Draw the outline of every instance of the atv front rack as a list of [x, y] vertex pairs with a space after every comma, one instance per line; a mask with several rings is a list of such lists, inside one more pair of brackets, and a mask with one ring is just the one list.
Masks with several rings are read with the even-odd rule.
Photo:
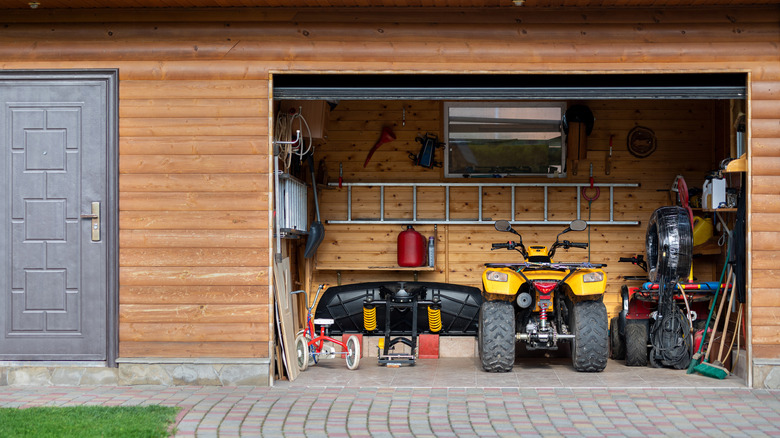
[[519, 263], [486, 263], [485, 266], [495, 268], [509, 268], [517, 270], [526, 269], [538, 269], [561, 270], [584, 269], [596, 269], [606, 267], [606, 264], [590, 263], [557, 263], [535, 262], [523, 262]]

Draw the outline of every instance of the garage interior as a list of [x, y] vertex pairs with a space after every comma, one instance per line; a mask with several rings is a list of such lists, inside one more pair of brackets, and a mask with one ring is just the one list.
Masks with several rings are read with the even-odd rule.
[[[695, 220], [692, 275], [695, 282], [717, 282], [726, 261], [729, 231], [735, 224], [739, 191], [748, 181], [745, 168], [747, 111], [746, 74], [740, 73], [656, 74], [523, 75], [519, 74], [494, 75], [278, 74], [273, 76], [274, 139], [282, 144], [293, 141], [297, 129], [304, 131], [304, 151], [312, 147], [318, 206], [311, 193], [311, 170], [296, 152], [282, 146], [278, 166], [283, 179], [290, 174], [307, 193], [306, 205], [290, 209], [282, 193], [276, 203], [284, 206], [281, 229], [276, 252], [290, 258], [293, 288], [308, 291], [297, 295], [296, 333], [304, 326], [306, 306], [311, 305], [318, 285], [334, 286], [387, 281], [413, 281], [445, 283], [482, 288], [481, 276], [485, 263], [520, 262], [520, 254], [491, 250], [491, 243], [509, 240], [492, 225], [499, 219], [511, 220], [527, 245], [550, 245], [571, 219], [584, 219], [592, 225], [571, 239], [589, 243], [588, 250], [574, 248], [556, 253], [555, 261], [604, 263], [608, 280], [604, 300], [610, 320], [618, 315], [623, 305], [621, 288], [641, 286], [647, 275], [637, 266], [619, 259], [645, 254], [647, 222], [658, 207], [678, 204], [679, 176], [685, 179]], [[505, 106], [561, 108], [562, 113], [576, 105], [592, 112], [592, 129], [575, 139], [576, 122], [565, 134], [554, 160], [539, 167], [508, 164], [488, 170], [458, 168], [457, 150], [447, 143], [453, 137], [451, 109]], [[739, 343], [726, 366], [747, 381], [746, 314], [746, 308], [734, 302], [722, 317], [730, 321], [725, 345], [736, 339]], [[435, 247], [432, 266], [402, 267], [398, 264], [398, 236], [410, 225]], [[477, 353], [474, 336], [437, 336], [434, 357], [419, 351], [420, 357], [463, 358], [471, 364]], [[363, 332], [362, 351], [364, 367], [375, 365], [378, 336]], [[315, 222], [322, 222], [322, 240], [313, 252], [306, 245]], [[713, 176], [722, 190], [706, 198], [702, 189], [713, 184]], [[567, 187], [560, 184], [606, 184], [614, 187]], [[614, 372], [624, 362], [611, 360], [605, 372]], [[277, 361], [276, 378], [286, 378], [282, 364]], [[435, 138], [436, 147], [425, 151], [427, 138]], [[736, 260], [745, 263], [744, 246]], [[290, 116], [298, 112], [307, 122]]]

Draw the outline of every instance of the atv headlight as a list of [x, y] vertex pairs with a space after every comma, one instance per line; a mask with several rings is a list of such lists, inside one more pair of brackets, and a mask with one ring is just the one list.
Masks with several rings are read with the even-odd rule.
[[583, 277], [583, 282], [587, 283], [596, 282], [600, 282], [604, 280], [604, 276], [602, 272], [589, 272], [591, 273], [584, 274]]
[[508, 275], [509, 274], [495, 271], [488, 271], [486, 275], [486, 279], [490, 281], [505, 282], [509, 281], [508, 280]]

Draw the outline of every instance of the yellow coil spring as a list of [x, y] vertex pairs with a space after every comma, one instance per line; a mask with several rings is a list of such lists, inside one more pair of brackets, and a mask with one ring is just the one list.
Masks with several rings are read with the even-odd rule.
[[371, 331], [376, 330], [377, 326], [376, 307], [368, 308], [364, 306], [363, 309], [363, 313], [364, 327], [367, 331]]
[[428, 306], [428, 313], [429, 327], [430, 331], [435, 333], [440, 331], [442, 329], [441, 310], [440, 308], [433, 308], [432, 306]]

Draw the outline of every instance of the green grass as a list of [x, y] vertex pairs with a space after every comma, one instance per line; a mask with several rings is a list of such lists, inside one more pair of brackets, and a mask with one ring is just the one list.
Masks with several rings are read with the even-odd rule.
[[0, 408], [0, 437], [7, 438], [26, 437], [47, 438], [45, 437], [61, 438], [72, 437], [76, 438], [97, 437], [117, 438], [128, 437], [169, 437], [169, 428], [173, 423], [180, 408], [152, 405], [148, 406], [119, 406], [115, 407], [99, 406], [49, 407], [34, 407], [22, 409]]

